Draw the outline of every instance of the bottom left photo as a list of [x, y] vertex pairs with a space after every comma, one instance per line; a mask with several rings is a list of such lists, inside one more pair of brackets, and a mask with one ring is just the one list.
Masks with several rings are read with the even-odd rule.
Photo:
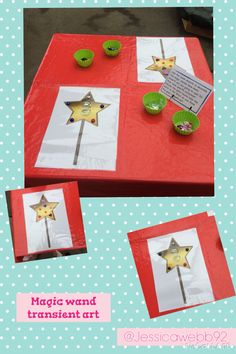
[[77, 182], [63, 183], [16, 190], [7, 192], [8, 207], [12, 233], [12, 239], [14, 252], [15, 262], [23, 262], [48, 258], [65, 256], [83, 253], [87, 253], [87, 249], [80, 203], [79, 191]]

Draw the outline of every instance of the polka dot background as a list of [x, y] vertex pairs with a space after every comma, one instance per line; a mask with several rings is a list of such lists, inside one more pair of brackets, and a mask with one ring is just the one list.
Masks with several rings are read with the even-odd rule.
[[[232, 277], [235, 276], [236, 261], [235, 192], [235, 104], [234, 100], [235, 82], [235, 0], [54, 0], [0, 0], [0, 164], [0, 353], [37, 352], [87, 352], [100, 352], [105, 353], [154, 351], [183, 353], [183, 348], [128, 347], [130, 348], [116, 347], [116, 327], [234, 327], [236, 323], [235, 314], [236, 298], [231, 298], [153, 320], [149, 318], [126, 235], [129, 231], [207, 210], [215, 210], [219, 228]], [[5, 200], [5, 190], [23, 188], [23, 7], [74, 7], [77, 6], [95, 7], [136, 6], [214, 6], [215, 44], [215, 143], [216, 198], [146, 198], [82, 199], [83, 214], [88, 244], [88, 255], [75, 256], [16, 265], [14, 264], [10, 231]], [[37, 323], [15, 323], [15, 298], [17, 292], [110, 292], [112, 296], [112, 322], [103, 324]], [[218, 349], [204, 349], [212, 352]], [[233, 351], [229, 346], [225, 351]]]

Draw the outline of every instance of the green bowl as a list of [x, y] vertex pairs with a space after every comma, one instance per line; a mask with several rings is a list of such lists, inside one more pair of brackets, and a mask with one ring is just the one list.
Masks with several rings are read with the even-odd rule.
[[94, 52], [88, 49], [81, 49], [77, 51], [76, 51], [73, 56], [79, 66], [84, 67], [88, 67], [92, 64], [94, 56]]
[[167, 100], [165, 96], [160, 93], [156, 92], [149, 92], [143, 96], [143, 103], [145, 108], [147, 112], [153, 115], [157, 114], [162, 111], [162, 109], [166, 106], [167, 102]]
[[103, 43], [103, 48], [106, 55], [111, 56], [117, 56], [121, 50], [122, 45], [121, 44], [119, 41], [115, 40], [108, 40]]
[[[173, 116], [172, 120], [173, 126], [177, 133], [178, 133], [182, 135], [189, 135], [191, 134], [199, 128], [200, 124], [200, 122], [197, 116], [191, 112], [183, 110], [176, 112]], [[187, 130], [183, 130], [178, 127], [180, 125], [186, 125], [186, 123], [190, 123], [192, 125], [191, 129]]]

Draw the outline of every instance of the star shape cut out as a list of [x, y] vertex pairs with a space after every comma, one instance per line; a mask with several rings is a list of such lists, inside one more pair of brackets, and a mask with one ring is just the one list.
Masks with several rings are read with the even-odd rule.
[[41, 221], [39, 220], [45, 219], [47, 218], [52, 220], [56, 220], [54, 212], [54, 210], [57, 206], [60, 203], [56, 202], [49, 202], [43, 194], [42, 196], [39, 203], [30, 206], [36, 213], [36, 222]]
[[166, 271], [167, 273], [176, 267], [179, 266], [186, 268], [190, 268], [189, 261], [188, 263], [187, 256], [189, 252], [190, 252], [193, 247], [194, 246], [181, 246], [176, 242], [174, 238], [172, 238], [170, 242], [169, 248], [158, 253], [159, 256], [166, 260]]
[[176, 59], [176, 57], [175, 56], [164, 59], [159, 57], [153, 56], [152, 55], [153, 63], [145, 69], [148, 70], [157, 71], [161, 72], [164, 71], [165, 72], [170, 71], [173, 67], [175, 63]]
[[72, 112], [66, 124], [71, 124], [79, 121], [82, 120], [86, 121], [96, 126], [98, 126], [98, 113], [107, 108], [110, 104], [103, 103], [95, 101], [91, 92], [89, 92], [79, 101], [65, 102], [65, 103]]

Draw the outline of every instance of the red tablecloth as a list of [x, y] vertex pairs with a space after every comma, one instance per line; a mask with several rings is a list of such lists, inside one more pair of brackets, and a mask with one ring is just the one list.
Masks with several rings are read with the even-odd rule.
[[[73, 180], [78, 180], [80, 184], [80, 192], [82, 196], [149, 196], [182, 195], [214, 195], [214, 153], [213, 144], [214, 140], [213, 119], [213, 96], [210, 97], [199, 115], [201, 125], [198, 131], [189, 136], [180, 136], [173, 129], [171, 124], [172, 114], [181, 109], [170, 101], [164, 110], [157, 116], [151, 116], [145, 112], [142, 103], [142, 96], [149, 91], [158, 91], [161, 85], [157, 83], [141, 83], [137, 81], [136, 37], [97, 35], [63, 34], [55, 34], [52, 39], [41, 65], [36, 75], [25, 103], [25, 171], [26, 185], [29, 186]], [[104, 171], [39, 168], [34, 167], [59, 89], [63, 85], [121, 88], [118, 145], [116, 171]], [[198, 39], [186, 37], [185, 41], [193, 68], [196, 76], [211, 84], [212, 77]], [[85, 69], [78, 67], [73, 58], [73, 53], [79, 48], [89, 48], [95, 52], [95, 60], [91, 67]], [[105, 56], [102, 50], [102, 43], [109, 38], [116, 38], [122, 42], [122, 50], [119, 56], [112, 58]]]

